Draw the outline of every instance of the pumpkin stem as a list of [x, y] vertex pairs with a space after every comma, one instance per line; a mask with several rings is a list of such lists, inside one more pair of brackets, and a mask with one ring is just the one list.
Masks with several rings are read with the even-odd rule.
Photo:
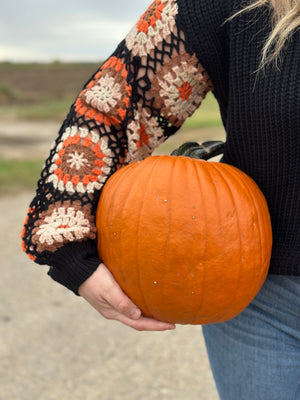
[[207, 160], [211, 158], [224, 153], [224, 141], [207, 141], [200, 143], [190, 141], [183, 144], [173, 151], [170, 155], [179, 156], [186, 156], [191, 158]]

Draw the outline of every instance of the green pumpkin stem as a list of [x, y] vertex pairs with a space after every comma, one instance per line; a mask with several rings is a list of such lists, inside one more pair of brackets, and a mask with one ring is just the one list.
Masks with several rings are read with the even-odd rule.
[[170, 155], [179, 156], [186, 156], [192, 158], [198, 159], [207, 160], [211, 158], [224, 153], [224, 141], [207, 141], [200, 143], [190, 141], [183, 144], [173, 151]]

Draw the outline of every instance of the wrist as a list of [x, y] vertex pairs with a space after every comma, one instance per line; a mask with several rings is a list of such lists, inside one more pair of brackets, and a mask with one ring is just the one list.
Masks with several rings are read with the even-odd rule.
[[95, 241], [90, 240], [83, 242], [73, 242], [64, 246], [55, 252], [49, 259], [50, 268], [48, 272], [49, 276], [54, 280], [72, 291], [77, 295], [79, 295], [78, 290], [81, 285], [89, 278], [98, 267], [101, 261], [98, 257], [97, 249]]

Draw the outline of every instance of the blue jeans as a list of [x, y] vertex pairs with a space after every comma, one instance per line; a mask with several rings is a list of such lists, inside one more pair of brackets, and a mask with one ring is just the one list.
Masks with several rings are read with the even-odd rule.
[[224, 323], [202, 326], [212, 371], [221, 400], [300, 400], [300, 277], [269, 275], [263, 287], [252, 303], [237, 317]]

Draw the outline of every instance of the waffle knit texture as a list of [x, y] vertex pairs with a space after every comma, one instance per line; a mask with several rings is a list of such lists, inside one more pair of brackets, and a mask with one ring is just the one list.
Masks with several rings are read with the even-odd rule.
[[109, 176], [122, 166], [149, 156], [156, 147], [179, 129], [185, 120], [199, 107], [207, 92], [211, 90], [217, 99], [227, 136], [223, 161], [239, 168], [255, 180], [266, 197], [271, 215], [274, 242], [270, 270], [271, 274], [300, 275], [300, 71], [300, 32], [295, 33], [284, 49], [279, 71], [269, 64], [264, 72], [255, 73], [259, 65], [261, 49], [270, 30], [270, 11], [267, 7], [243, 14], [226, 23], [226, 19], [243, 6], [240, 0], [156, 0], [149, 7], [111, 56], [88, 81], [74, 102], [45, 163], [35, 196], [30, 206], [22, 234], [23, 248], [35, 262], [50, 265], [49, 276], [77, 294], [78, 287], [94, 272], [100, 262], [97, 255], [95, 217], [96, 208], [102, 188]]

